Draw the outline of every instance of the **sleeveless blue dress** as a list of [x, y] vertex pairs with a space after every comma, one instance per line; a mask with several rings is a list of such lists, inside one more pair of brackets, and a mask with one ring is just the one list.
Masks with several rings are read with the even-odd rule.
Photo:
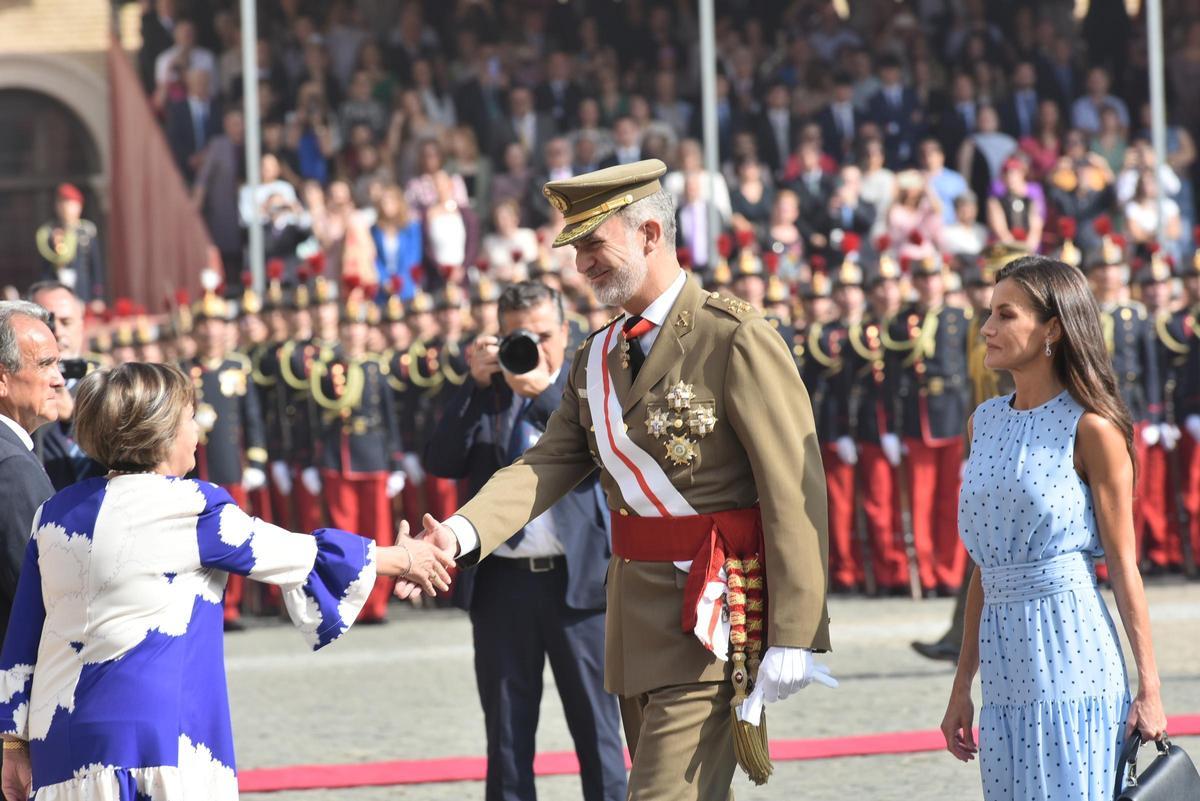
[[959, 517], [962, 540], [979, 569], [985, 594], [979, 636], [983, 704], [979, 716], [979, 761], [986, 801], [1110, 801], [1131, 698], [1122, 654], [1113, 621], [1096, 587], [1092, 562], [1102, 552], [1090, 489], [1075, 471], [1073, 460], [1077, 424], [1085, 411], [1066, 391], [1030, 411], [1012, 408], [1013, 395], [986, 400], [975, 411], [971, 449], [960, 494]]

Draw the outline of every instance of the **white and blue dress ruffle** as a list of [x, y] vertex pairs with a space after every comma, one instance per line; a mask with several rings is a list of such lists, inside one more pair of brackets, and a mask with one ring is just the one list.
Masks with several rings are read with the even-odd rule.
[[225, 490], [205, 482], [143, 474], [86, 480], [62, 491], [43, 504], [36, 516], [0, 661], [0, 731], [29, 740], [35, 801], [226, 801], [239, 797], [223, 657], [223, 592], [230, 572], [280, 587], [291, 618], [315, 651], [347, 631], [375, 582], [374, 543], [357, 535], [334, 529], [320, 529], [311, 536], [289, 532], [243, 513]]

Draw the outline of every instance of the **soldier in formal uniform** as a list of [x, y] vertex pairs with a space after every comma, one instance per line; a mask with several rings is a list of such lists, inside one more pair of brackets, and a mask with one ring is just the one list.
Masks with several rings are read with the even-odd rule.
[[[318, 442], [316, 461], [333, 526], [372, 538], [382, 547], [394, 543], [390, 502], [404, 487], [404, 476], [402, 469], [403, 451], [392, 393], [386, 381], [388, 365], [367, 351], [368, 309], [372, 302], [351, 290], [341, 309], [340, 343], [312, 365], [310, 373], [311, 396], [318, 416]], [[390, 590], [389, 580], [380, 576], [359, 616], [360, 622], [379, 623], [384, 622]]]
[[927, 594], [953, 595], [960, 586], [967, 558], [958, 536], [957, 505], [966, 423], [969, 414], [970, 388], [967, 377], [968, 314], [962, 309], [945, 305], [944, 266], [936, 255], [912, 263], [913, 284], [918, 299], [894, 317], [885, 333], [887, 394], [891, 401], [888, 430], [880, 443], [892, 466], [905, 465], [913, 537], [922, 589]]
[[793, 324], [792, 351], [794, 362], [803, 376], [808, 362], [807, 345], [808, 331], [816, 324], [823, 325], [834, 320], [836, 313], [836, 307], [832, 300], [832, 281], [823, 269], [819, 271], [814, 270], [809, 281], [800, 284], [798, 295], [801, 310], [799, 322]]
[[[1134, 426], [1134, 448], [1140, 470], [1145, 461], [1148, 447], [1158, 444], [1162, 409], [1162, 384], [1159, 373], [1154, 326], [1143, 304], [1129, 298], [1130, 271], [1123, 240], [1115, 234], [1106, 233], [1101, 236], [1101, 245], [1087, 258], [1088, 275], [1100, 309], [1101, 324], [1106, 346], [1112, 358], [1119, 391], [1129, 410]], [[1143, 544], [1147, 523], [1147, 504], [1144, 494], [1139, 491], [1134, 498], [1134, 520], [1138, 559], [1144, 555]], [[1097, 570], [1101, 578], [1108, 577], [1103, 565]]]
[[[1183, 564], [1182, 537], [1187, 534], [1180, 531], [1173, 480], [1183, 476], [1172, 476], [1171, 462], [1181, 437], [1181, 431], [1175, 423], [1174, 404], [1175, 387], [1180, 377], [1177, 368], [1188, 347], [1175, 336], [1171, 303], [1175, 276], [1171, 264], [1157, 249], [1146, 265], [1135, 274], [1141, 299], [1155, 333], [1155, 356], [1157, 372], [1163, 382], [1164, 415], [1157, 442], [1147, 446], [1138, 485], [1139, 494], [1144, 500], [1142, 507], [1145, 544], [1142, 572], [1150, 575], [1179, 570]], [[1171, 414], [1166, 414], [1169, 405]]]
[[1180, 269], [1184, 293], [1184, 305], [1172, 317], [1169, 324], [1169, 333], [1175, 344], [1169, 370], [1172, 389], [1169, 399], [1170, 422], [1181, 430], [1181, 435], [1177, 474], [1184, 507], [1187, 512], [1193, 560], [1200, 557], [1200, 249]]
[[421, 518], [427, 509], [427, 479], [420, 456], [432, 430], [437, 398], [445, 381], [445, 376], [441, 369], [441, 348], [438, 325], [434, 315], [435, 301], [431, 295], [418, 290], [409, 300], [405, 308], [405, 319], [412, 339], [406, 352], [399, 354], [392, 366], [392, 379], [404, 383], [403, 397], [400, 405], [402, 425], [401, 434], [406, 447], [405, 466], [408, 480], [403, 491], [404, 514], [413, 531], [419, 530]]
[[[765, 780], [760, 723], [761, 701], [784, 697], [815, 680], [834, 683], [811, 655], [829, 648], [826, 606], [826, 492], [808, 395], [778, 334], [748, 303], [704, 290], [679, 268], [674, 254], [674, 202], [658, 183], [666, 165], [652, 159], [546, 184], [544, 192], [568, 222], [554, 245], [576, 244], [578, 266], [601, 301], [626, 309], [611, 324], [589, 337], [571, 365], [563, 400], [539, 442], [495, 476], [445, 525], [426, 519], [426, 535], [467, 562], [486, 556], [597, 468], [612, 512], [613, 557], [607, 584], [606, 686], [618, 695], [632, 760], [631, 799], [727, 799], [737, 756], [758, 781]], [[743, 696], [761, 647], [766, 647], [753, 692], [739, 710], [732, 737], [730, 703]], [[728, 630], [721, 610], [726, 600], [732, 605]], [[770, 585], [760, 590], [762, 562]]]
[[[236, 307], [237, 316], [236, 325], [239, 336], [239, 347], [230, 356], [243, 362], [254, 384], [264, 425], [264, 446], [267, 451], [267, 464], [273, 457], [270, 439], [267, 435], [272, 426], [266, 421], [271, 418], [278, 384], [277, 368], [269, 363], [267, 356], [276, 345], [270, 338], [270, 331], [264, 319], [265, 306], [263, 297], [254, 289], [251, 275], [248, 271], [241, 276], [243, 290]], [[275, 518], [270, 496], [271, 490], [265, 480], [262, 485], [248, 492], [249, 508], [256, 517], [281, 525]]]
[[72, 184], [62, 183], [56, 190], [55, 219], [45, 223], [37, 229], [35, 236], [37, 249], [42, 261], [39, 281], [54, 280], [69, 286], [85, 304], [95, 300], [104, 300], [105, 271], [102, 248], [95, 223], [81, 217], [84, 199], [82, 192]]
[[[265, 485], [267, 457], [264, 428], [257, 392], [246, 361], [228, 351], [228, 306], [225, 300], [209, 289], [197, 304], [193, 313], [198, 349], [196, 357], [181, 366], [192, 379], [196, 391], [195, 418], [200, 432], [193, 477], [216, 484], [227, 490], [241, 508], [247, 508], [247, 493]], [[241, 628], [239, 607], [243, 590], [243, 581], [231, 574], [224, 598], [224, 617], [227, 630]]]
[[864, 584], [865, 577], [863, 553], [855, 535], [856, 480], [857, 450], [852, 435], [851, 396], [854, 385], [852, 367], [846, 363], [854, 346], [848, 341], [851, 329], [860, 330], [864, 311], [863, 276], [855, 254], [847, 257], [835, 274], [833, 295], [839, 314], [832, 322], [824, 323], [815, 321], [807, 327], [803, 380], [811, 398], [818, 439], [821, 449], [828, 495], [830, 589], [835, 592], [853, 591]]
[[472, 336], [484, 335], [491, 336], [498, 336], [499, 330], [498, 303], [501, 292], [501, 286], [496, 282], [487, 276], [483, 276], [471, 286], [470, 295], [470, 314], [472, 322]]
[[290, 445], [288, 449], [288, 475], [298, 530], [312, 531], [324, 525], [325, 511], [322, 504], [320, 475], [315, 466], [314, 441], [317, 429], [316, 412], [311, 396], [311, 372], [314, 362], [329, 360], [337, 344], [339, 312], [337, 285], [318, 272], [310, 283], [301, 283], [295, 289], [292, 297], [294, 334], [279, 350], [279, 373], [286, 387], [287, 396], [284, 409]]
[[890, 253], [884, 253], [865, 271], [868, 308], [858, 323], [850, 325], [847, 334], [848, 346], [843, 355], [847, 377], [852, 383], [849, 400], [849, 412], [858, 464], [858, 489], [870, 546], [875, 582], [879, 593], [885, 595], [905, 595], [910, 590], [909, 567], [896, 497], [895, 472], [881, 448], [881, 436], [889, 432], [887, 411], [890, 401], [885, 391], [885, 350], [882, 342], [883, 332], [900, 309], [901, 299], [899, 265]]

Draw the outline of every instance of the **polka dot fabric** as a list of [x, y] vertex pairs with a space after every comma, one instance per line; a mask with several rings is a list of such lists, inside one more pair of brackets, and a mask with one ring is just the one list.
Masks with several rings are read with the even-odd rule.
[[980, 568], [985, 597], [979, 636], [983, 704], [979, 718], [980, 765], [985, 801], [1110, 801], [1130, 701], [1126, 671], [1113, 622], [1095, 584], [1092, 560], [1102, 554], [1090, 491], [1075, 471], [1073, 461], [1076, 428], [1084, 409], [1066, 392], [1030, 411], [1012, 409], [1012, 396], [992, 399], [980, 405], [974, 415], [972, 444], [960, 496], [959, 517], [962, 540]]

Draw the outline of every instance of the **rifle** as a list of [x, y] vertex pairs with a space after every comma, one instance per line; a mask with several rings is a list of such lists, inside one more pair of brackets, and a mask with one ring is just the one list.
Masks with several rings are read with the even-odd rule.
[[909, 574], [910, 595], [915, 600], [921, 600], [923, 596], [913, 530], [911, 504], [906, 477], [906, 461], [902, 453], [900, 461], [893, 470], [893, 474], [896, 485], [896, 492], [901, 514], [901, 528], [900, 535], [904, 543]]
[[863, 501], [866, 491], [858, 465], [853, 466], [855, 481], [855, 538], [858, 544], [864, 571], [864, 590], [868, 596], [874, 596], [878, 588], [873, 564], [865, 511]]
[[[1185, 573], [1190, 578], [1197, 576], [1197, 566], [1191, 540], [1191, 517], [1186, 504], [1182, 478], [1183, 471], [1179, 455], [1178, 442], [1175, 447], [1167, 451], [1168, 474], [1175, 507]], [[1174, 394], [1176, 383], [1174, 377], [1166, 383], [1164, 396], [1165, 414], [1168, 424], [1177, 427], [1175, 419]]]

